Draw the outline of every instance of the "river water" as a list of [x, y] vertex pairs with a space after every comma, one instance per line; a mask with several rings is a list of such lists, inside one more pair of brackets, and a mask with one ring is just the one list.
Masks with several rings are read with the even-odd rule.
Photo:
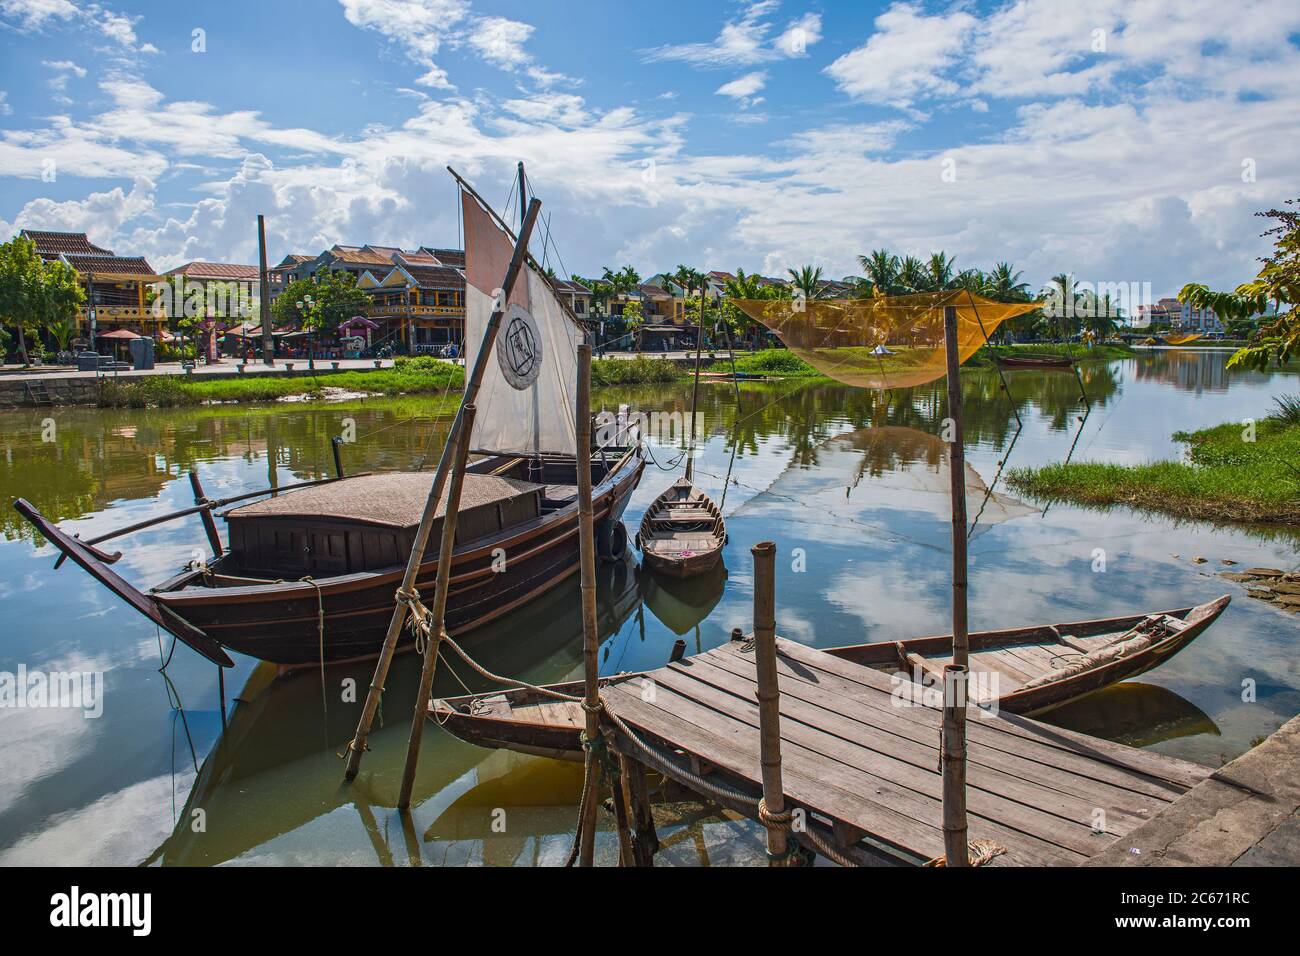
[[[341, 700], [337, 688], [352, 677], [363, 699], [372, 668], [363, 664], [330, 668], [278, 677], [273, 667], [240, 657], [224, 681], [230, 709], [224, 733], [216, 668], [164, 635], [71, 564], [53, 571], [55, 553], [7, 506], [0, 515], [0, 673], [76, 671], [103, 674], [102, 715], [64, 707], [0, 707], [0, 864], [218, 864], [549, 865], [568, 853], [582, 776], [575, 766], [472, 747], [428, 727], [410, 818], [393, 811], [418, 676], [414, 655], [397, 658], [361, 777], [343, 788], [339, 753], [354, 730], [360, 703]], [[1241, 587], [1214, 576], [1224, 562], [1292, 568], [1300, 564], [1300, 535], [1278, 529], [1212, 526], [1119, 509], [1099, 510], [1018, 500], [998, 478], [999, 470], [1072, 458], [1129, 463], [1181, 455], [1172, 431], [1264, 416], [1276, 394], [1300, 392], [1300, 372], [1230, 373], [1222, 350], [1156, 351], [1082, 371], [1090, 408], [1070, 372], [1008, 372], [1009, 399], [993, 371], [964, 372], [971, 546], [970, 614], [972, 630], [1073, 620], [1192, 605], [1229, 592], [1234, 602], [1215, 626], [1161, 668], [1048, 715], [1065, 726], [1212, 765], [1234, 758], [1300, 710], [1299, 618], [1248, 597]], [[727, 574], [673, 589], [638, 572], [635, 559], [601, 569], [602, 674], [660, 666], [680, 637], [692, 652], [725, 642], [732, 627], [750, 628], [752, 545], [768, 538], [778, 543], [778, 632], [816, 647], [894, 639], [947, 631], [949, 546], [947, 472], [942, 450], [943, 382], [889, 394], [791, 381], [701, 385], [705, 440], [696, 459], [696, 478], [728, 515]], [[351, 427], [356, 438], [343, 452], [349, 471], [432, 467], [449, 423], [430, 399], [388, 399], [342, 404], [231, 406], [178, 410], [37, 409], [0, 413], [0, 489], [86, 536], [193, 504], [187, 473], [197, 468], [211, 497], [331, 474], [330, 438]], [[568, 679], [581, 674], [581, 626], [576, 578], [493, 626], [476, 651], [490, 669], [536, 682]], [[661, 865], [761, 862], [761, 837], [752, 825], [682, 807], [661, 829]], [[142, 588], [160, 582], [207, 545], [194, 518], [148, 530], [120, 542], [119, 573]], [[663, 413], [686, 409], [689, 385], [599, 390], [593, 405]], [[624, 519], [634, 532], [644, 507], [681, 471], [681, 451], [672, 440], [660, 440]], [[449, 695], [488, 686], [462, 669], [440, 673], [434, 692]], [[600, 854], [612, 860], [613, 838], [603, 833]]]

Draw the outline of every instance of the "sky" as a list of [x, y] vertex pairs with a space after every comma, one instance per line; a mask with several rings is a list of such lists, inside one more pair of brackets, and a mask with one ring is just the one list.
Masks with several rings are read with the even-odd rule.
[[964, 269], [1010, 261], [1035, 288], [1061, 271], [1087, 282], [1147, 283], [1158, 298], [1193, 280], [1230, 288], [1253, 277], [1269, 245], [1256, 212], [1300, 196], [1300, 9], [1295, 0], [1037, 0], [879, 3], [860, 0], [640, 0], [262, 0], [99, 2], [80, 0], [0, 0], [0, 238], [27, 227], [81, 231], [121, 255], [143, 255], [160, 271], [191, 260], [256, 262], [256, 214], [267, 216], [269, 259], [346, 244], [455, 246], [460, 242], [451, 164], [501, 209], [517, 162], [524, 160], [552, 239], [544, 254], [560, 273], [589, 275], [630, 262], [645, 276], [678, 266], [780, 275], [802, 264], [820, 265], [830, 278], [860, 273], [856, 257], [879, 247], [922, 256], [942, 248]]

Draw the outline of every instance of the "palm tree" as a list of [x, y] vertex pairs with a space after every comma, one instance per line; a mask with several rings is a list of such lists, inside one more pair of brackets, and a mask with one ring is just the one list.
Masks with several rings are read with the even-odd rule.
[[927, 268], [918, 258], [908, 255], [900, 261], [896, 279], [896, 285], [899, 292], [905, 294], [917, 293], [928, 289], [930, 280]]
[[859, 262], [863, 271], [877, 294], [886, 295], [892, 294], [895, 288], [900, 264], [897, 256], [882, 248], [873, 251], [868, 255], [859, 257]]
[[805, 265], [796, 270], [792, 269], [787, 270], [795, 287], [801, 291], [807, 300], [812, 300], [818, 298], [822, 284], [822, 268]]
[[955, 266], [954, 260], [942, 251], [931, 253], [926, 268], [931, 288], [937, 291], [951, 288], [953, 284], [953, 277]]
[[983, 294], [996, 301], [1005, 302], [1020, 302], [1029, 301], [1029, 285], [1021, 280], [1022, 272], [1013, 269], [1009, 262], [999, 262], [986, 276]]
[[987, 283], [987, 276], [979, 269], [973, 268], [960, 271], [951, 282], [950, 287], [963, 289], [976, 294], [982, 294]]
[[1059, 299], [1060, 307], [1057, 315], [1051, 317], [1053, 330], [1061, 339], [1068, 339], [1078, 328], [1075, 305], [1074, 282], [1072, 274], [1064, 273], [1052, 277], [1049, 281], [1048, 292]]

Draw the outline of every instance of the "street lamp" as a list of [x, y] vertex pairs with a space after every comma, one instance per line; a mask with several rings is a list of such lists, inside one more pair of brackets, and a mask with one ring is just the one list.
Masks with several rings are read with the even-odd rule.
[[[314, 327], [309, 325], [308, 330], [309, 337], [308, 342], [308, 350], [309, 370], [314, 370]], [[313, 307], [314, 304], [311, 295], [305, 295], [302, 299], [297, 301], [296, 305], [300, 315], [304, 314], [304, 307], [309, 312]]]

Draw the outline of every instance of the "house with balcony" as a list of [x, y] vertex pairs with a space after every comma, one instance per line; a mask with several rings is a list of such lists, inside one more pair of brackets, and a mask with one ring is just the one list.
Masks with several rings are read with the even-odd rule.
[[463, 341], [465, 310], [465, 278], [460, 269], [441, 264], [434, 256], [413, 254], [409, 258], [403, 253], [386, 272], [366, 271], [357, 284], [371, 299], [366, 316], [380, 326], [373, 337], [376, 341], [388, 339], [403, 343], [410, 353], [430, 352], [450, 344], [459, 344]]
[[140, 334], [149, 334], [159, 330], [164, 321], [152, 315], [148, 306], [152, 286], [162, 280], [145, 258], [137, 256], [118, 256], [111, 250], [93, 244], [86, 234], [37, 230], [22, 230], [21, 235], [34, 243], [37, 254], [45, 261], [62, 261], [74, 270], [86, 294], [86, 302], [77, 317], [77, 338], [89, 338], [92, 328], [99, 334], [120, 329]]

